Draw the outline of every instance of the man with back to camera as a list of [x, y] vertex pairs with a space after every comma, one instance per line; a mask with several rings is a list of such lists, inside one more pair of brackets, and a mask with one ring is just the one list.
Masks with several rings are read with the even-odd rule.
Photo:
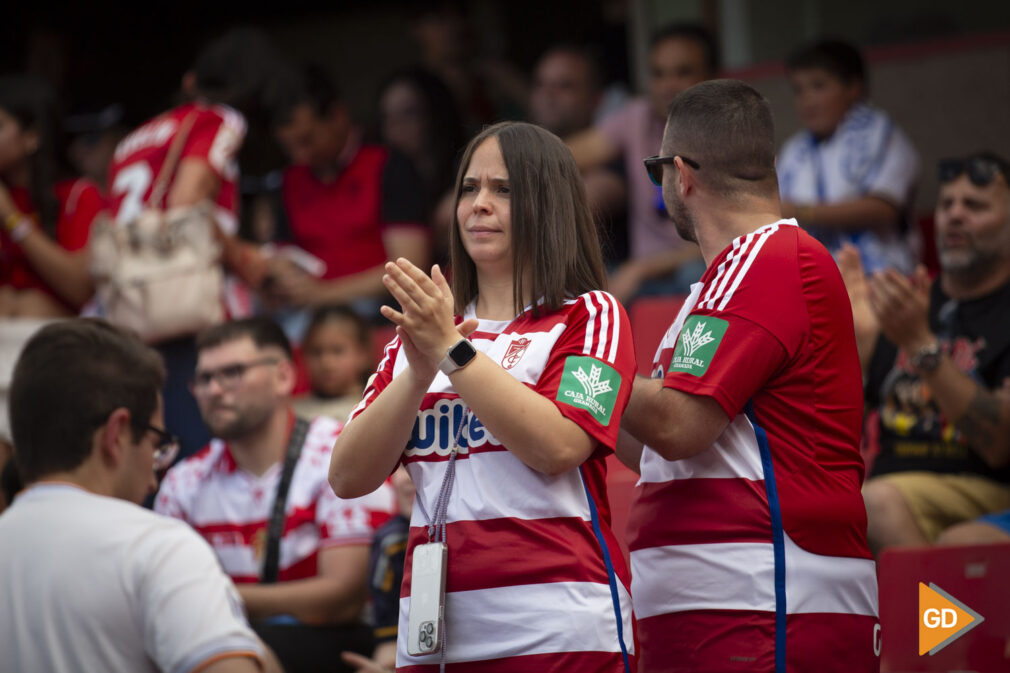
[[178, 442], [164, 430], [160, 390], [165, 374], [161, 358], [137, 339], [101, 321], [79, 319], [49, 324], [32, 337], [23, 351], [14, 372], [10, 401], [16, 463], [27, 487], [0, 519], [0, 590], [6, 605], [0, 613], [0, 649], [5, 664], [18, 671], [74, 672], [113, 671], [198, 671], [209, 673], [280, 670], [244, 620], [240, 599], [207, 544], [186, 526], [137, 506], [156, 487], [155, 468], [169, 464]]
[[642, 474], [629, 517], [629, 537], [643, 671], [876, 671], [878, 635], [875, 565], [866, 543], [866, 518], [860, 491], [864, 467], [858, 450], [862, 412], [861, 379], [849, 305], [838, 269], [824, 247], [780, 214], [774, 159], [773, 123], [769, 105], [753, 88], [732, 79], [700, 83], [679, 95], [671, 107], [660, 155], [645, 164], [662, 185], [665, 204], [680, 236], [698, 242], [708, 266], [658, 348], [652, 379], [637, 377], [622, 428], [647, 446], [623, 438], [618, 455]]
[[629, 258], [609, 275], [608, 290], [624, 303], [638, 294], [685, 293], [704, 268], [695, 245], [681, 239], [669, 227], [660, 191], [646, 176], [633, 169], [643, 157], [653, 154], [661, 142], [668, 107], [680, 92], [695, 84], [715, 76], [719, 68], [718, 46], [708, 29], [696, 24], [673, 24], [659, 29], [651, 39], [649, 53], [649, 94], [630, 101], [592, 128], [565, 139], [582, 171], [603, 165], [623, 156], [627, 169]]
[[857, 250], [846, 249], [838, 256], [852, 299], [855, 326], [866, 376], [866, 395], [881, 447], [863, 490], [869, 521], [869, 543], [875, 554], [890, 546], [972, 542], [986, 539], [987, 525], [1008, 526], [1007, 516], [974, 521], [1010, 507], [1010, 333], [1007, 319], [1010, 295], [1010, 163], [989, 151], [942, 161], [938, 171], [940, 185], [935, 214], [936, 238], [941, 274], [932, 284], [921, 267], [910, 279], [890, 270], [865, 278]]
[[[295, 376], [290, 344], [279, 326], [267, 318], [255, 317], [211, 327], [197, 336], [198, 363], [191, 386], [205, 421], [215, 437], [205, 449], [170, 470], [155, 501], [155, 511], [186, 521], [210, 542], [226, 571], [236, 583], [250, 618], [256, 622], [286, 616], [307, 625], [347, 625], [345, 648], [371, 651], [370, 631], [358, 622], [366, 599], [369, 551], [374, 531], [392, 516], [396, 501], [388, 484], [369, 495], [350, 500], [337, 499], [327, 482], [330, 451], [343, 424], [322, 415], [305, 426], [286, 497], [274, 581], [264, 577], [268, 527], [288, 452], [298, 440], [298, 422], [289, 402]], [[283, 644], [261, 629], [287, 666], [288, 657]], [[342, 649], [335, 641], [334, 652]]]

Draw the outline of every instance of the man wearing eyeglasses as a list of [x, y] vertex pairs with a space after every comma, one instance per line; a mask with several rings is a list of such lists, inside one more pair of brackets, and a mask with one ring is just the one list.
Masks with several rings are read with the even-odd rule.
[[[272, 641], [263, 624], [357, 625], [367, 596], [369, 551], [374, 531], [393, 515], [396, 499], [388, 484], [368, 496], [351, 500], [337, 499], [327, 482], [331, 448], [343, 424], [331, 418], [319, 417], [308, 423], [301, 440], [289, 398], [296, 379], [290, 344], [280, 327], [270, 319], [256, 317], [227, 323], [203, 331], [197, 338], [198, 361], [191, 386], [202, 415], [214, 438], [207, 447], [170, 470], [155, 501], [156, 511], [187, 521], [212, 545], [226, 571], [236, 583], [250, 618], [287, 666], [288, 660], [282, 644]], [[283, 525], [271, 541], [270, 524], [277, 498], [282, 498]], [[362, 626], [365, 643], [348, 643], [344, 649], [371, 652], [370, 631]], [[286, 459], [295, 450], [286, 494], [279, 493]], [[279, 553], [268, 571], [267, 552], [272, 543]], [[343, 648], [333, 643], [335, 653]]]
[[1010, 507], [1010, 323], [1010, 164], [995, 154], [985, 152], [939, 163], [940, 190], [935, 213], [936, 242], [941, 269], [940, 277], [932, 284], [922, 267], [910, 278], [889, 270], [865, 278], [856, 253], [849, 249], [839, 258], [852, 299], [856, 330], [867, 379], [866, 398], [879, 434], [880, 452], [873, 463], [873, 475], [864, 486], [871, 546], [877, 554], [888, 546], [966, 540], [964, 527], [943, 533], [948, 527]]
[[237, 593], [207, 544], [187, 527], [137, 506], [156, 485], [154, 471], [171, 459], [176, 440], [164, 431], [160, 390], [166, 373], [160, 356], [133, 337], [97, 320], [71, 320], [46, 325], [27, 343], [16, 366], [9, 396], [16, 462], [26, 486], [0, 520], [0, 590], [5, 606], [0, 612], [0, 647], [4, 667], [19, 671], [75, 672], [110, 671], [200, 671], [214, 673], [279, 670], [245, 620]]
[[637, 377], [621, 428], [647, 446], [619, 440], [618, 455], [642, 474], [629, 514], [628, 535], [642, 669], [649, 671], [710, 671], [868, 673], [879, 667], [873, 644], [878, 630], [875, 564], [866, 542], [864, 507], [859, 488], [864, 474], [859, 448], [862, 413], [861, 377], [849, 306], [837, 266], [825, 247], [781, 214], [774, 160], [774, 129], [769, 103], [753, 88], [733, 80], [714, 80], [686, 89], [671, 106], [660, 154], [646, 161], [647, 168], [661, 183], [666, 207], [680, 236], [698, 243], [708, 266], [656, 351], [652, 378]]

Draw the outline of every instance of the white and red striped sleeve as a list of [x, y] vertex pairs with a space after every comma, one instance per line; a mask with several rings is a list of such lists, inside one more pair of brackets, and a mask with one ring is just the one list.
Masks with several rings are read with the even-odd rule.
[[394, 366], [401, 347], [400, 338], [395, 337], [385, 346], [383, 356], [377, 367], [377, 369], [369, 379], [361, 401], [352, 411], [348, 418], [347, 423], [353, 421], [364, 409], [368, 407], [393, 379]]
[[610, 448], [615, 447], [621, 418], [629, 397], [636, 368], [636, 363], [629, 320], [623, 307], [609, 292], [593, 291], [581, 295], [566, 307], [568, 312], [565, 329], [556, 342], [535, 388], [538, 392], [554, 402], [564, 416], [572, 420], [601, 444]]

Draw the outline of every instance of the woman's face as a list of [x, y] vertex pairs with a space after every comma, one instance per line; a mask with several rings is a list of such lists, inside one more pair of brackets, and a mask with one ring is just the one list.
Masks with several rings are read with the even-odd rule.
[[334, 397], [360, 391], [360, 379], [364, 371], [370, 368], [369, 352], [356, 340], [353, 326], [345, 321], [330, 320], [323, 323], [309, 334], [303, 346], [306, 368], [313, 391], [321, 396]]
[[389, 86], [381, 97], [380, 104], [381, 133], [385, 142], [411, 158], [419, 157], [424, 151], [426, 133], [425, 112], [423, 103], [415, 88], [406, 82], [396, 82]]
[[788, 75], [794, 94], [794, 101], [798, 115], [803, 126], [817, 137], [827, 137], [833, 134], [847, 112], [862, 97], [862, 85], [857, 82], [846, 84], [829, 72], [820, 68], [796, 69]]
[[457, 216], [460, 236], [463, 246], [479, 272], [512, 272], [511, 199], [509, 177], [497, 137], [490, 137], [482, 142], [474, 152], [463, 178], [457, 205]]
[[37, 148], [38, 142], [37, 134], [33, 131], [25, 131], [18, 120], [0, 107], [0, 173], [6, 172], [20, 165]]

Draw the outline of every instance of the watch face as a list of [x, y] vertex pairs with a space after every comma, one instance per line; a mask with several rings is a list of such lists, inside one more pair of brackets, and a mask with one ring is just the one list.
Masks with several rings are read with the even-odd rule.
[[930, 372], [938, 368], [941, 357], [939, 353], [928, 353], [919, 358], [918, 369], [925, 371]]
[[458, 366], [462, 366], [468, 363], [476, 354], [476, 350], [472, 344], [466, 340], [462, 340], [449, 350], [448, 355]]

